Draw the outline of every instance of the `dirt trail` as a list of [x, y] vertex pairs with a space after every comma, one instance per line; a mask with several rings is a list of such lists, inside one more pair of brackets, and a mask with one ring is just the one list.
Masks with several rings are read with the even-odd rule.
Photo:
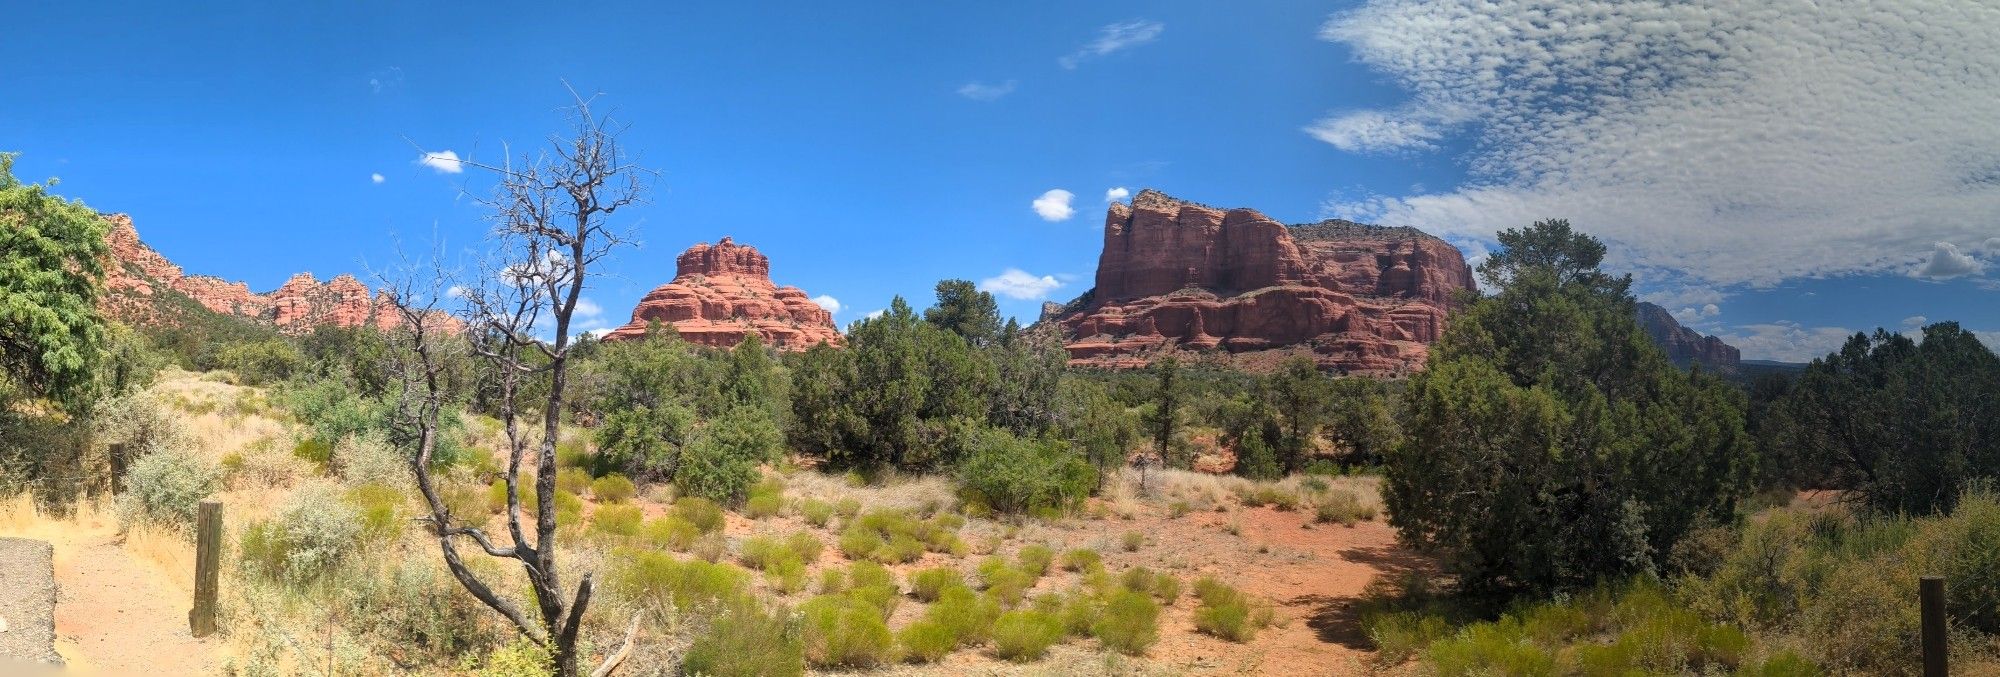
[[218, 673], [219, 638], [200, 640], [191, 637], [186, 618], [191, 598], [153, 565], [137, 560], [108, 534], [90, 534], [56, 544], [55, 574], [59, 589], [56, 615], [57, 648], [75, 672], [114, 674], [202, 675]]

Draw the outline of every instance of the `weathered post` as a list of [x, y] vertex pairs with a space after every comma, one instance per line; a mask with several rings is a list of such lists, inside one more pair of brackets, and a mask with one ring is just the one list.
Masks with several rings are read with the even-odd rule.
[[1923, 657], [1923, 674], [1927, 677], [1946, 677], [1948, 673], [1947, 640], [1944, 579], [1939, 576], [1924, 576], [1920, 581], [1921, 646]]
[[189, 617], [193, 637], [204, 637], [214, 633], [215, 628], [219, 565], [221, 550], [222, 505], [220, 501], [208, 500], [200, 502], [197, 523], [197, 547], [194, 602]]

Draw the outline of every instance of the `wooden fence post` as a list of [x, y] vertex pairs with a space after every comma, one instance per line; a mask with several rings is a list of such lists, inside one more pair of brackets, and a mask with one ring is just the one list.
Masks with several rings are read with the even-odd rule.
[[221, 555], [222, 505], [220, 501], [208, 500], [200, 502], [197, 523], [197, 548], [194, 602], [189, 615], [191, 630], [194, 637], [204, 637], [214, 633], [215, 628], [219, 565]]
[[1923, 656], [1923, 674], [1927, 677], [1946, 677], [1948, 673], [1947, 638], [1944, 579], [1939, 576], [1923, 576], [1920, 581], [1921, 644]]

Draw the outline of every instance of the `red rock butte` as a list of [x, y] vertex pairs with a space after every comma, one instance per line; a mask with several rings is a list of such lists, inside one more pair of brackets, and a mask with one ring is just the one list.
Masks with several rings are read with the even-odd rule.
[[1182, 200], [1148, 189], [1136, 194], [1129, 205], [1114, 203], [1108, 211], [1095, 288], [1065, 306], [1048, 310], [1044, 319], [1062, 326], [1073, 365], [1115, 368], [1143, 367], [1164, 354], [1179, 352], [1220, 353], [1242, 367], [1261, 368], [1289, 354], [1309, 354], [1325, 369], [1386, 376], [1420, 369], [1431, 343], [1441, 337], [1454, 292], [1472, 287], [1472, 270], [1452, 244], [1409, 227], [1379, 227], [1338, 220], [1286, 226], [1252, 209], [1222, 210]]
[[673, 327], [684, 341], [712, 347], [732, 347], [754, 331], [765, 344], [784, 350], [804, 350], [822, 342], [838, 346], [844, 341], [832, 318], [832, 314], [809, 299], [805, 292], [795, 287], [776, 287], [769, 277], [769, 259], [753, 247], [736, 243], [726, 236], [717, 244], [700, 243], [679, 254], [675, 279], [649, 292], [634, 309], [630, 322], [604, 336], [607, 342], [643, 337], [652, 321]]

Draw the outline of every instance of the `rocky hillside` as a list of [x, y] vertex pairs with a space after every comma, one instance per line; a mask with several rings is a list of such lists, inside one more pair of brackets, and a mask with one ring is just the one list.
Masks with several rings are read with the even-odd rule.
[[1669, 358], [1679, 365], [1701, 364], [1705, 368], [1722, 371], [1732, 371], [1740, 365], [1740, 351], [1714, 336], [1705, 336], [1678, 323], [1667, 309], [1652, 303], [1639, 302], [1636, 312], [1639, 323], [1649, 336], [1665, 350]]
[[1288, 226], [1252, 209], [1223, 210], [1185, 201], [1148, 189], [1134, 196], [1130, 205], [1113, 204], [1108, 211], [1095, 288], [1060, 309], [1049, 309], [1046, 320], [1062, 326], [1073, 364], [1116, 368], [1142, 366], [1168, 352], [1191, 351], [1228, 355], [1236, 365], [1255, 367], [1288, 354], [1310, 354], [1325, 368], [1354, 373], [1397, 374], [1421, 368], [1429, 344], [1440, 337], [1453, 292], [1472, 286], [1472, 271], [1455, 246], [1414, 229], [1378, 227], [1337, 220]]
[[214, 313], [267, 324], [286, 334], [305, 334], [322, 325], [345, 327], [372, 326], [385, 329], [399, 324], [399, 316], [354, 276], [342, 274], [322, 284], [309, 273], [298, 273], [277, 289], [267, 293], [254, 293], [246, 284], [203, 275], [189, 275], [141, 240], [128, 214], [113, 214], [104, 217], [111, 225], [106, 237], [112, 255], [106, 266], [106, 293], [101, 303], [108, 315], [132, 325], [149, 326], [182, 322], [195, 305]]
[[734, 243], [728, 236], [716, 244], [699, 243], [685, 251], [677, 258], [677, 272], [672, 281], [649, 292], [634, 310], [630, 322], [607, 335], [604, 340], [621, 340], [642, 337], [654, 321], [673, 327], [688, 342], [715, 347], [733, 346], [754, 331], [765, 344], [786, 350], [803, 350], [822, 342], [839, 345], [843, 340], [829, 312], [814, 303], [797, 287], [777, 287], [770, 278], [768, 258], [753, 247]]

